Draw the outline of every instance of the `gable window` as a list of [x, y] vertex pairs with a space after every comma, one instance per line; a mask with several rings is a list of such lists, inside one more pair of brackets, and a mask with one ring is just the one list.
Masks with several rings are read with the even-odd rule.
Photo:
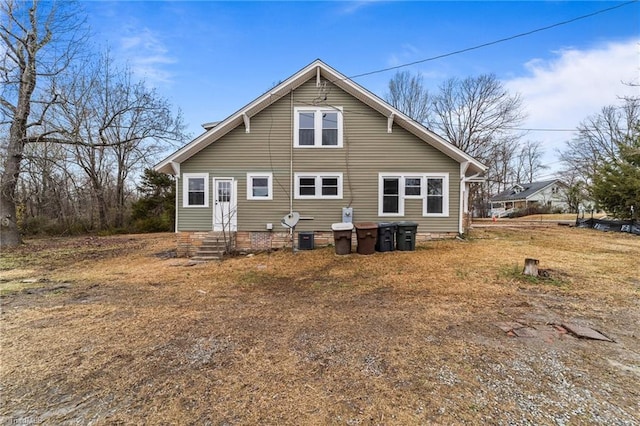
[[296, 107], [294, 110], [294, 147], [342, 147], [343, 143], [342, 132], [342, 125], [343, 121], [341, 108], [301, 107]]
[[208, 207], [209, 203], [209, 178], [207, 173], [185, 173], [183, 176], [183, 207]]
[[329, 199], [342, 199], [342, 173], [295, 173], [295, 197], [298, 199], [316, 198]]
[[247, 173], [247, 200], [273, 200], [272, 176], [272, 173]]
[[380, 173], [379, 178], [379, 203], [378, 212], [379, 216], [404, 216], [405, 200], [422, 200], [422, 216], [445, 217], [449, 215], [448, 206], [448, 174], [412, 174], [408, 175], [396, 174], [388, 174]]

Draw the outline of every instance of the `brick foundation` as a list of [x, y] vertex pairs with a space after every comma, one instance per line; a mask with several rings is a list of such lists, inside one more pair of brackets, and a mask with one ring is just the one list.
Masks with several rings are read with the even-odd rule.
[[[260, 251], [287, 248], [291, 248], [291, 238], [289, 232], [259, 231], [242, 231], [235, 233], [235, 250], [240, 251]], [[177, 233], [177, 257], [193, 257], [205, 238], [216, 237], [222, 238], [221, 234], [213, 232], [199, 231], [185, 231]], [[438, 232], [418, 232], [416, 236], [416, 243], [420, 243], [440, 239], [451, 239], [456, 237], [459, 233], [453, 232], [444, 233]], [[323, 247], [334, 244], [333, 232], [321, 231], [314, 231], [314, 245], [316, 248]], [[354, 252], [357, 244], [357, 235], [355, 230], [352, 236], [352, 245]], [[296, 231], [294, 240], [296, 247], [298, 244], [298, 234]]]

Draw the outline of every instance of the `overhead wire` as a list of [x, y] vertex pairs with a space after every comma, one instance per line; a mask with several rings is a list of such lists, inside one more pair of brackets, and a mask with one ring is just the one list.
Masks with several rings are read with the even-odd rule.
[[353, 80], [352, 79], [390, 71], [402, 68], [440, 59], [475, 50], [509, 41], [527, 36], [561, 26], [585, 19], [633, 4], [640, 0], [631, 0], [624, 3], [570, 19], [528, 31], [517, 34], [492, 41], [446, 53], [420, 60], [372, 71], [361, 73], [344, 78]]

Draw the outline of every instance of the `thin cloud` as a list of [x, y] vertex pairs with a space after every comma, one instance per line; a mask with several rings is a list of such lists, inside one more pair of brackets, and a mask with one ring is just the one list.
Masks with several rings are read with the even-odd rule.
[[[557, 56], [550, 60], [534, 59], [525, 64], [526, 75], [505, 81], [505, 86], [513, 93], [521, 93], [528, 117], [524, 127], [539, 129], [573, 129], [589, 116], [598, 113], [603, 106], [619, 104], [622, 96], [640, 96], [640, 90], [625, 83], [638, 83], [640, 40], [634, 38], [626, 41], [612, 42], [586, 50], [570, 48], [553, 53]], [[548, 155], [564, 147], [564, 143], [573, 136], [570, 132], [541, 132], [530, 135], [530, 139], [541, 141]]]
[[348, 15], [353, 14], [365, 8], [374, 4], [379, 3], [385, 0], [362, 0], [356, 1], [347, 2], [346, 6], [340, 9], [341, 14]]
[[150, 85], [155, 86], [172, 83], [173, 74], [165, 67], [178, 61], [170, 55], [169, 51], [159, 37], [151, 30], [147, 28], [143, 28], [141, 32], [132, 35], [128, 35], [120, 39], [120, 47], [128, 61], [135, 76], [148, 82]]

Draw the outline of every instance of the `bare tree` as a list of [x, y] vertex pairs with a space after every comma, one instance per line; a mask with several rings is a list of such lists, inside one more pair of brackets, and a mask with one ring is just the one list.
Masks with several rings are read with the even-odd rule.
[[494, 146], [510, 138], [513, 133], [512, 129], [520, 125], [524, 117], [522, 110], [522, 102], [519, 95], [511, 95], [504, 87], [494, 74], [490, 74], [477, 77], [469, 77], [463, 80], [455, 78], [449, 79], [441, 85], [439, 94], [434, 100], [434, 111], [438, 118], [436, 128], [454, 145], [481, 161], [487, 162], [493, 151]]
[[397, 72], [393, 78], [389, 81], [389, 91], [385, 96], [385, 100], [393, 106], [416, 121], [423, 124], [428, 125], [431, 111], [431, 97], [428, 91], [424, 86], [422, 76], [418, 75], [412, 75], [407, 71]]
[[0, 60], [0, 107], [2, 114], [0, 125], [9, 127], [5, 159], [0, 184], [0, 247], [20, 245], [21, 239], [17, 223], [15, 194], [25, 147], [28, 141], [48, 137], [43, 125], [51, 108], [57, 101], [56, 92], [50, 83], [51, 79], [67, 70], [79, 50], [86, 35], [83, 19], [78, 19], [76, 9], [72, 3], [46, 3], [35, 0], [28, 2], [12, 0], [0, 0], [0, 50], [3, 54]]
[[469, 77], [463, 80], [452, 78], [441, 84], [439, 95], [435, 97], [433, 105], [435, 115], [434, 126], [449, 142], [490, 167], [487, 172], [488, 185], [472, 187], [471, 197], [478, 210], [482, 211], [491, 193], [504, 185], [507, 165], [509, 164], [519, 136], [513, 129], [520, 125], [524, 117], [520, 95], [511, 95], [494, 74]]
[[616, 160], [619, 155], [619, 142], [633, 138], [637, 130], [640, 119], [640, 99], [636, 97], [624, 98], [622, 106], [607, 106], [601, 109], [600, 113], [586, 118], [578, 127], [578, 132], [576, 137], [568, 142], [565, 150], [560, 153], [560, 158], [564, 163], [566, 169], [574, 170], [578, 172], [583, 182], [589, 185], [592, 177], [597, 169], [603, 162]]
[[144, 82], [133, 82], [131, 70], [117, 68], [107, 53], [94, 63], [84, 64], [77, 77], [59, 86], [62, 100], [59, 106], [56, 125], [67, 142], [70, 160], [78, 166], [89, 181], [97, 214], [97, 227], [101, 229], [109, 227], [123, 227], [128, 198], [135, 188], [129, 181], [131, 174], [140, 171], [157, 159], [157, 155], [175, 142], [182, 142], [188, 137], [184, 133], [184, 125], [180, 113], [174, 114], [168, 101], [160, 96], [155, 90], [147, 88]]
[[534, 141], [526, 141], [524, 145], [521, 147], [519, 152], [512, 167], [513, 173], [513, 179], [514, 183], [533, 182], [542, 170], [549, 168], [541, 162], [544, 152], [541, 147], [541, 143]]

